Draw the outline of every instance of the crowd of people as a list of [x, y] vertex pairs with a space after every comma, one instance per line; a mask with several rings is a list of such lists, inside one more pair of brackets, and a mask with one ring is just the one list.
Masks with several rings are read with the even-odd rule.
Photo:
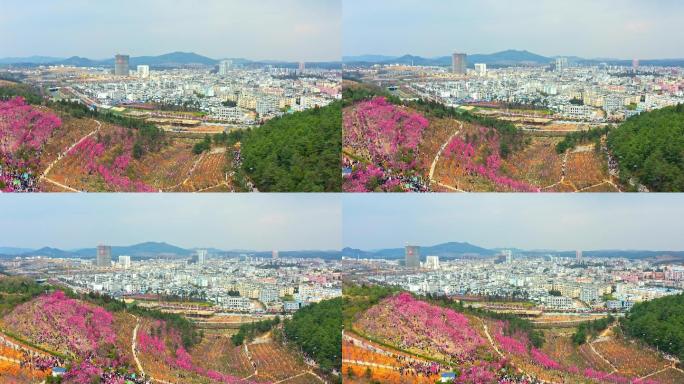
[[439, 363], [420, 360], [407, 355], [393, 353], [384, 349], [375, 346], [345, 334], [344, 339], [348, 342], [357, 347], [365, 349], [376, 354], [384, 355], [393, 358], [397, 364], [397, 371], [403, 376], [420, 376], [418, 375], [429, 377], [437, 375], [444, 369]]
[[37, 192], [38, 188], [35, 175], [30, 171], [14, 169], [0, 163], [0, 191], [23, 192]]

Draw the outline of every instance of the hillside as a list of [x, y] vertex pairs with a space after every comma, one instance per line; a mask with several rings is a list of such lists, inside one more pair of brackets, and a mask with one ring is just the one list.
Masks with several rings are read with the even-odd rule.
[[[493, 67], [498, 67], [520, 65], [540, 65], [549, 63], [554, 59], [523, 50], [507, 50], [490, 54], [476, 54], [468, 55], [468, 66], [472, 68], [475, 63], [484, 63]], [[364, 63], [369, 64], [392, 64], [397, 63], [410, 65], [433, 66], [450, 66], [452, 60], [451, 56], [444, 56], [429, 58], [408, 54], [398, 57], [369, 54], [370, 55], [350, 56], [343, 57], [343, 62], [354, 64]]]
[[628, 314], [621, 322], [624, 329], [627, 334], [661, 350], [676, 356], [680, 359], [684, 359], [684, 295], [669, 296], [635, 304]]
[[243, 138], [241, 152], [243, 162], [242, 169], [261, 192], [280, 192], [289, 191], [312, 192], [337, 192], [341, 190], [339, 171], [339, 157], [341, 145], [341, 102], [336, 102], [325, 107], [299, 112], [270, 120], [262, 126], [246, 133]]
[[413, 295], [406, 292], [394, 292], [388, 288], [351, 286], [344, 289], [345, 300], [352, 304], [345, 308], [345, 332], [343, 338], [343, 372], [347, 383], [366, 384], [378, 381], [385, 383], [434, 383], [444, 374], [453, 373], [456, 383], [612, 383], [619, 384], [634, 383], [649, 384], [682, 382], [684, 373], [674, 364], [659, 353], [618, 333], [611, 317], [602, 322], [609, 326], [580, 345], [572, 341], [576, 327], [545, 327], [540, 329], [530, 320], [470, 307], [445, 298], [438, 299]]
[[650, 191], [665, 192], [679, 192], [684, 191], [684, 105], [680, 105], [661, 109], [645, 113], [629, 119], [609, 134], [608, 144], [610, 149], [618, 160], [621, 178], [627, 183], [632, 177], [639, 183], [644, 184]]

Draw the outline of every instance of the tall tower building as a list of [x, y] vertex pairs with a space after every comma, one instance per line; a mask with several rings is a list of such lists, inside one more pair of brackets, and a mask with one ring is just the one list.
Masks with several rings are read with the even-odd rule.
[[149, 72], [150, 70], [149, 65], [138, 65], [137, 68], [137, 74], [139, 78], [143, 78], [144, 79], [149, 78]]
[[568, 59], [565, 57], [560, 57], [556, 58], [555, 68], [556, 72], [563, 72], [568, 66]]
[[126, 269], [130, 268], [131, 264], [131, 257], [126, 255], [120, 255], [118, 258], [118, 263], [120, 267]]
[[306, 68], [305, 62], [301, 61], [300, 63], [299, 61], [299, 71], [300, 73], [305, 71], [305, 66]]
[[228, 75], [229, 72], [232, 67], [232, 60], [222, 60], [219, 64], [219, 75], [224, 76]]
[[405, 263], [406, 267], [411, 268], [420, 268], [420, 248], [417, 246], [413, 246], [407, 245], [405, 248]]
[[433, 270], [436, 270], [440, 268], [439, 257], [437, 256], [426, 256], [425, 268]]
[[638, 70], [640, 64], [639, 59], [634, 58], [632, 62], [632, 67], [634, 71]]
[[505, 260], [507, 264], [511, 264], [513, 259], [512, 258], [512, 251], [510, 250], [503, 250], [502, 253], [505, 257]]
[[204, 265], [206, 261], [206, 258], [208, 253], [206, 249], [200, 249], [196, 251], [197, 260], [197, 264], [202, 265]]
[[99, 267], [107, 267], [111, 266], [111, 246], [103, 245], [97, 245], [96, 266]]
[[463, 53], [454, 53], [452, 56], [452, 73], [459, 74], [463, 75], [466, 74], [467, 62], [467, 55]]
[[478, 75], [478, 76], [482, 77], [486, 76], [487, 72], [487, 65], [484, 63], [476, 63], [475, 65], [474, 63], [475, 70]]
[[272, 259], [276, 260], [279, 259], [279, 251], [277, 250], [273, 250], [272, 253]]
[[129, 76], [130, 69], [129, 68], [129, 55], [125, 55], [117, 54], [115, 57], [115, 76]]
[[583, 254], [582, 250], [577, 250], [576, 253], [576, 260], [578, 263], [582, 263], [582, 260]]

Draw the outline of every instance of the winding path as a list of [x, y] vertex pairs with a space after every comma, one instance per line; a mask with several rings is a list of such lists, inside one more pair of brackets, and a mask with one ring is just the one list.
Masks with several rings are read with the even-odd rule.
[[98, 133], [102, 129], [102, 124], [97, 120], [92, 120], [97, 124], [97, 128], [91, 132], [81, 138], [65, 150], [61, 152], [55, 160], [50, 163], [42, 173], [38, 179], [38, 181], [45, 181], [55, 185], [72, 192], [83, 192], [81, 191], [65, 185], [47, 177], [47, 176], [51, 171], [57, 163], [67, 156], [70, 151], [85, 140]]
[[452, 186], [441, 183], [434, 179], [434, 173], [438, 162], [442, 154], [446, 147], [460, 132], [463, 128], [463, 123], [459, 121], [459, 126], [449, 138], [443, 143], [432, 162], [431, 167], [429, 173], [429, 182], [450, 190], [457, 192], [467, 192], [460, 189]]
[[100, 131], [103, 125], [97, 120], [92, 119], [97, 123], [98, 127], [94, 130], [81, 138], [65, 150], [59, 154], [57, 158], [49, 164], [39, 178], [39, 181], [46, 178], [56, 164], [63, 158], [68, 155], [71, 150], [88, 138], [94, 135]]

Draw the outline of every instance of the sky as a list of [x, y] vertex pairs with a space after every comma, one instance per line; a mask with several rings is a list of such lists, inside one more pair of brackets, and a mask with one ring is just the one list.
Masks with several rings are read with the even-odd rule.
[[659, 58], [684, 58], [684, 45], [681, 40], [684, 21], [684, 1], [677, 0], [408, 0], [344, 0], [343, 17], [343, 55], [377, 54], [394, 55], [412, 54], [427, 57], [446, 56], [456, 51], [471, 54], [492, 53], [509, 49], [526, 50], [546, 56], [578, 56], [588, 58], [652, 59]]
[[684, 194], [531, 194], [498, 193], [494, 194], [347, 194], [343, 196], [343, 245], [368, 250], [399, 247], [409, 244], [427, 246], [451, 241], [466, 242], [487, 248], [519, 248], [523, 249], [588, 250], [610, 249], [676, 251], [684, 250]]
[[99, 194], [6, 194], [0, 198], [0, 246], [26, 248], [37, 248], [48, 246], [63, 249], [73, 249], [91, 247], [101, 243], [113, 245], [129, 245], [149, 241], [165, 242], [185, 248], [212, 247], [225, 250], [242, 249], [262, 251], [273, 250], [332, 250], [341, 248], [341, 208], [339, 195], [331, 194], [128, 194], [121, 193]]
[[78, 56], [99, 59], [113, 57], [117, 52], [138, 56], [163, 54], [178, 51], [193, 52], [216, 59], [227, 58], [244, 58], [256, 60], [321, 61], [339, 61], [341, 45], [341, 0], [127, 0], [105, 1], [79, 0], [2, 0], [0, 16], [0, 57], [52, 56], [57, 57]]

